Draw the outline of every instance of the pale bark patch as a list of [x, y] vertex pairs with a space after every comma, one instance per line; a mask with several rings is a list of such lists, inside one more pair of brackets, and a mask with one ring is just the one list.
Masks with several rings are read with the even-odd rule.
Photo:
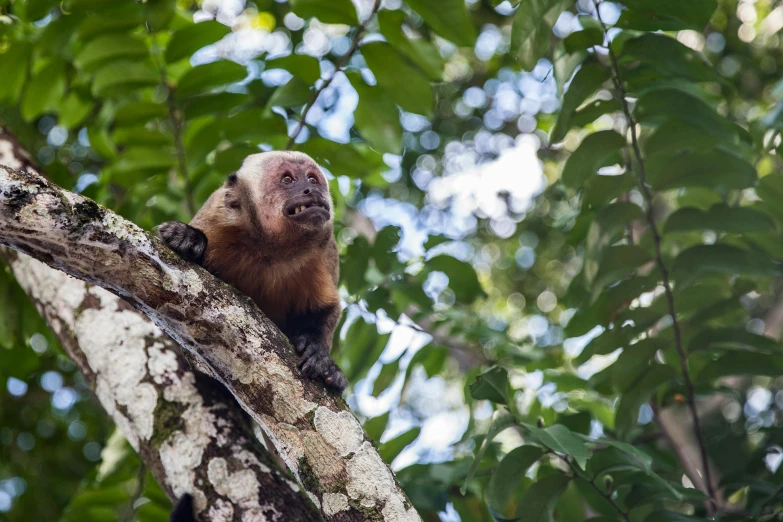
[[319, 407], [316, 411], [314, 418], [314, 425], [317, 432], [321, 434], [328, 444], [334, 447], [343, 457], [355, 452], [359, 449], [364, 439], [364, 432], [361, 426], [353, 415], [347, 411], [343, 411], [336, 413], [325, 407]]

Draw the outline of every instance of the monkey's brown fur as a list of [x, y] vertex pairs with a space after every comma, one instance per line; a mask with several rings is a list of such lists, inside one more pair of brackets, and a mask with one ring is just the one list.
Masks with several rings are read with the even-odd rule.
[[[345, 376], [328, 356], [334, 330], [341, 314], [338, 292], [338, 254], [333, 232], [332, 203], [327, 181], [317, 164], [306, 154], [293, 152], [269, 152], [248, 156], [237, 173], [231, 175], [222, 187], [213, 193], [190, 223], [168, 222], [158, 227], [161, 238], [184, 258], [196, 262], [253, 299], [258, 306], [289, 338], [302, 356], [301, 365], [304, 375], [320, 379], [342, 391], [346, 384]], [[309, 208], [296, 213], [303, 205]]]

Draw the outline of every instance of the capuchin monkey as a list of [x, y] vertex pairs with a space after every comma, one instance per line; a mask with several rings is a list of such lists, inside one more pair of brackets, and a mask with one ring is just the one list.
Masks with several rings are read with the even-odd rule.
[[[283, 331], [301, 356], [299, 365], [304, 376], [320, 380], [341, 393], [348, 384], [344, 374], [329, 356], [333, 334], [341, 314], [338, 292], [338, 253], [333, 231], [333, 214], [331, 197], [325, 176], [313, 159], [300, 152], [267, 152], [248, 156], [239, 171], [229, 176], [223, 186], [212, 194], [190, 223], [166, 222], [158, 227], [158, 236], [185, 260], [198, 264], [252, 298], [265, 315]], [[171, 522], [193, 521], [192, 497], [184, 495], [172, 513]]]

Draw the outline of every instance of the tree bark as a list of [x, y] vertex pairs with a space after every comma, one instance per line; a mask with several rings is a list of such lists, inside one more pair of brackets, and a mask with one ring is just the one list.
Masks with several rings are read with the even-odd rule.
[[309, 495], [329, 520], [349, 520], [420, 521], [394, 476], [342, 399], [328, 392], [322, 384], [302, 378], [297, 368], [297, 357], [286, 338], [248, 299], [204, 270], [181, 260], [150, 234], [90, 200], [64, 190], [33, 173], [3, 168], [0, 172], [0, 241], [45, 263], [114, 293], [141, 311], [186, 349], [199, 358], [266, 432]]
[[[205, 521], [288, 520], [314, 521], [323, 519], [290, 474], [279, 466], [254, 435], [250, 420], [223, 387], [204, 375], [191, 370], [177, 345], [148, 319], [113, 294], [57, 271], [28, 256], [0, 246], [0, 257], [6, 261], [20, 284], [54, 332], [63, 348], [75, 362], [107, 412], [173, 501], [186, 492], [193, 494], [198, 513], [196, 519]], [[26, 169], [33, 169], [30, 158], [14, 138], [0, 130], [0, 163]]]

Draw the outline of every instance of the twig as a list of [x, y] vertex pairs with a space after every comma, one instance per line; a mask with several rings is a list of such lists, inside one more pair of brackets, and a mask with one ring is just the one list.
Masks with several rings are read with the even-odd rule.
[[296, 139], [303, 129], [306, 123], [306, 118], [309, 112], [315, 104], [320, 95], [333, 81], [339, 72], [341, 72], [355, 52], [358, 49], [359, 43], [368, 24], [379, 9], [381, 4], [381, 0], [376, 0], [371, 11], [363, 23], [360, 24], [357, 28], [348, 51], [343, 55], [332, 73], [315, 92], [303, 110], [301, 117], [294, 131], [286, 145], [285, 149], [290, 150], [293, 146]]
[[[607, 46], [612, 65], [612, 77], [631, 135], [632, 145], [638, 168], [639, 185], [647, 205], [646, 217], [653, 236], [656, 255], [656, 263], [661, 273], [665, 293], [671, 318], [675, 344], [676, 349], [679, 355], [681, 368], [687, 392], [687, 402], [694, 426], [695, 435], [699, 445], [706, 488], [711, 501], [707, 503], [708, 512], [712, 512], [713, 508], [717, 505], [715, 492], [712, 484], [708, 454], [695, 401], [695, 389], [690, 374], [687, 355], [682, 343], [680, 326], [677, 317], [668, 269], [663, 259], [661, 244], [661, 237], [656, 225], [653, 207], [653, 196], [646, 181], [645, 167], [637, 136], [636, 123], [630, 110], [627, 100], [627, 93], [623, 85], [618, 61], [609, 41]], [[596, 7], [596, 14], [604, 32], [608, 36], [608, 29], [601, 16], [599, 6], [599, 0], [593, 0]]]
[[[191, 217], [195, 215], [196, 211], [192, 185], [187, 166], [184, 143], [182, 137], [182, 133], [183, 121], [176, 107], [175, 92], [175, 88], [169, 83], [165, 67], [158, 59], [153, 56], [160, 73], [161, 79], [161, 83], [167, 90], [167, 100], [169, 116], [173, 129], [174, 142], [178, 161], [178, 168], [180, 176], [183, 178], [187, 209]], [[152, 32], [152, 38], [158, 50], [157, 35]]]

